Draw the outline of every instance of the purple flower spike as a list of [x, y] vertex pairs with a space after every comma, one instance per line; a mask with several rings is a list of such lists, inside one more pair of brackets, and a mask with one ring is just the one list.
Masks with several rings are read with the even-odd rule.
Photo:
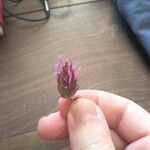
[[67, 98], [71, 98], [76, 92], [79, 88], [79, 86], [77, 82], [79, 75], [79, 71], [80, 69], [75, 68], [75, 66], [72, 61], [72, 60], [69, 59], [69, 60], [64, 61], [61, 55], [59, 55], [58, 58], [57, 63], [55, 67], [55, 73], [57, 81], [57, 87], [59, 92], [62, 97]]

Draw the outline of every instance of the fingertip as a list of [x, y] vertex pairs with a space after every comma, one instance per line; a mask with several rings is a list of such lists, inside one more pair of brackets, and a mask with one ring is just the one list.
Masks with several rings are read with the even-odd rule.
[[48, 127], [46, 127], [47, 125], [47, 118], [46, 117], [42, 117], [38, 122], [37, 133], [38, 131], [38, 136], [43, 139], [49, 139], [46, 137], [48, 137], [47, 133], [45, 129]]
[[58, 104], [59, 107], [63, 105], [63, 103], [67, 100], [65, 99], [61, 97], [60, 99], [59, 97]]
[[65, 118], [67, 118], [67, 116], [71, 102], [71, 100], [62, 98], [59, 98], [58, 105], [59, 110], [61, 115]]
[[45, 117], [43, 117], [39, 120], [37, 130], [39, 137], [46, 140], [54, 140], [63, 139], [68, 137], [68, 133], [67, 124], [66, 120], [61, 116], [59, 112], [55, 112], [57, 113], [50, 114], [49, 116]]

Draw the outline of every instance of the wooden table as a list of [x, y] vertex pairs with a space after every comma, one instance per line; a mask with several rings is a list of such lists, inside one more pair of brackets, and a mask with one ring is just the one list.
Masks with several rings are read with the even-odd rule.
[[[64, 0], [59, 1], [55, 0], [50, 0], [51, 9], [51, 17], [49, 21], [37, 23], [30, 23], [12, 18], [5, 20], [5, 35], [0, 41], [0, 149], [3, 150], [51, 150], [67, 149], [68, 141], [47, 142], [42, 140], [37, 137], [36, 128], [38, 119], [42, 116], [55, 111], [57, 106], [57, 101], [59, 96], [57, 92], [53, 69], [58, 53], [62, 53], [65, 58], [73, 58], [77, 65], [82, 67], [80, 79], [80, 89], [95, 89], [104, 90], [115, 93], [128, 98], [139, 104], [148, 111], [150, 111], [150, 74], [149, 67], [144, 55], [141, 51], [141, 48], [133, 37], [130, 31], [126, 28], [113, 3], [109, 0], [70, 0], [72, 1]], [[27, 0], [15, 9], [18, 11], [34, 9], [40, 9], [41, 5], [35, 0]], [[41, 14], [40, 10], [33, 14], [27, 14], [24, 16], [40, 16]]]

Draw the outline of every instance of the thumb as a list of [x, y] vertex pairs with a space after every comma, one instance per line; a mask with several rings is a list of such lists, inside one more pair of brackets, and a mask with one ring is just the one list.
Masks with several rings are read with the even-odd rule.
[[101, 110], [95, 103], [90, 100], [81, 98], [82, 99], [78, 99], [71, 104], [67, 119], [68, 123], [69, 136], [70, 138], [71, 150], [113, 150], [115, 149], [113, 143], [111, 139], [111, 134], [110, 136], [109, 128], [105, 119], [104, 115]]

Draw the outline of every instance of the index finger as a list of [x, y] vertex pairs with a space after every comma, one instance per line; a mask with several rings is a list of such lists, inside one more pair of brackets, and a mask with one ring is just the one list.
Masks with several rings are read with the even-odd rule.
[[114, 129], [116, 132], [128, 142], [130, 143], [139, 139], [145, 136], [150, 135], [150, 114], [141, 107], [132, 101], [117, 95], [102, 91], [94, 90], [81, 90], [76, 93], [76, 95], [80, 98], [87, 98], [93, 100], [102, 110], [105, 116], [110, 128]]

